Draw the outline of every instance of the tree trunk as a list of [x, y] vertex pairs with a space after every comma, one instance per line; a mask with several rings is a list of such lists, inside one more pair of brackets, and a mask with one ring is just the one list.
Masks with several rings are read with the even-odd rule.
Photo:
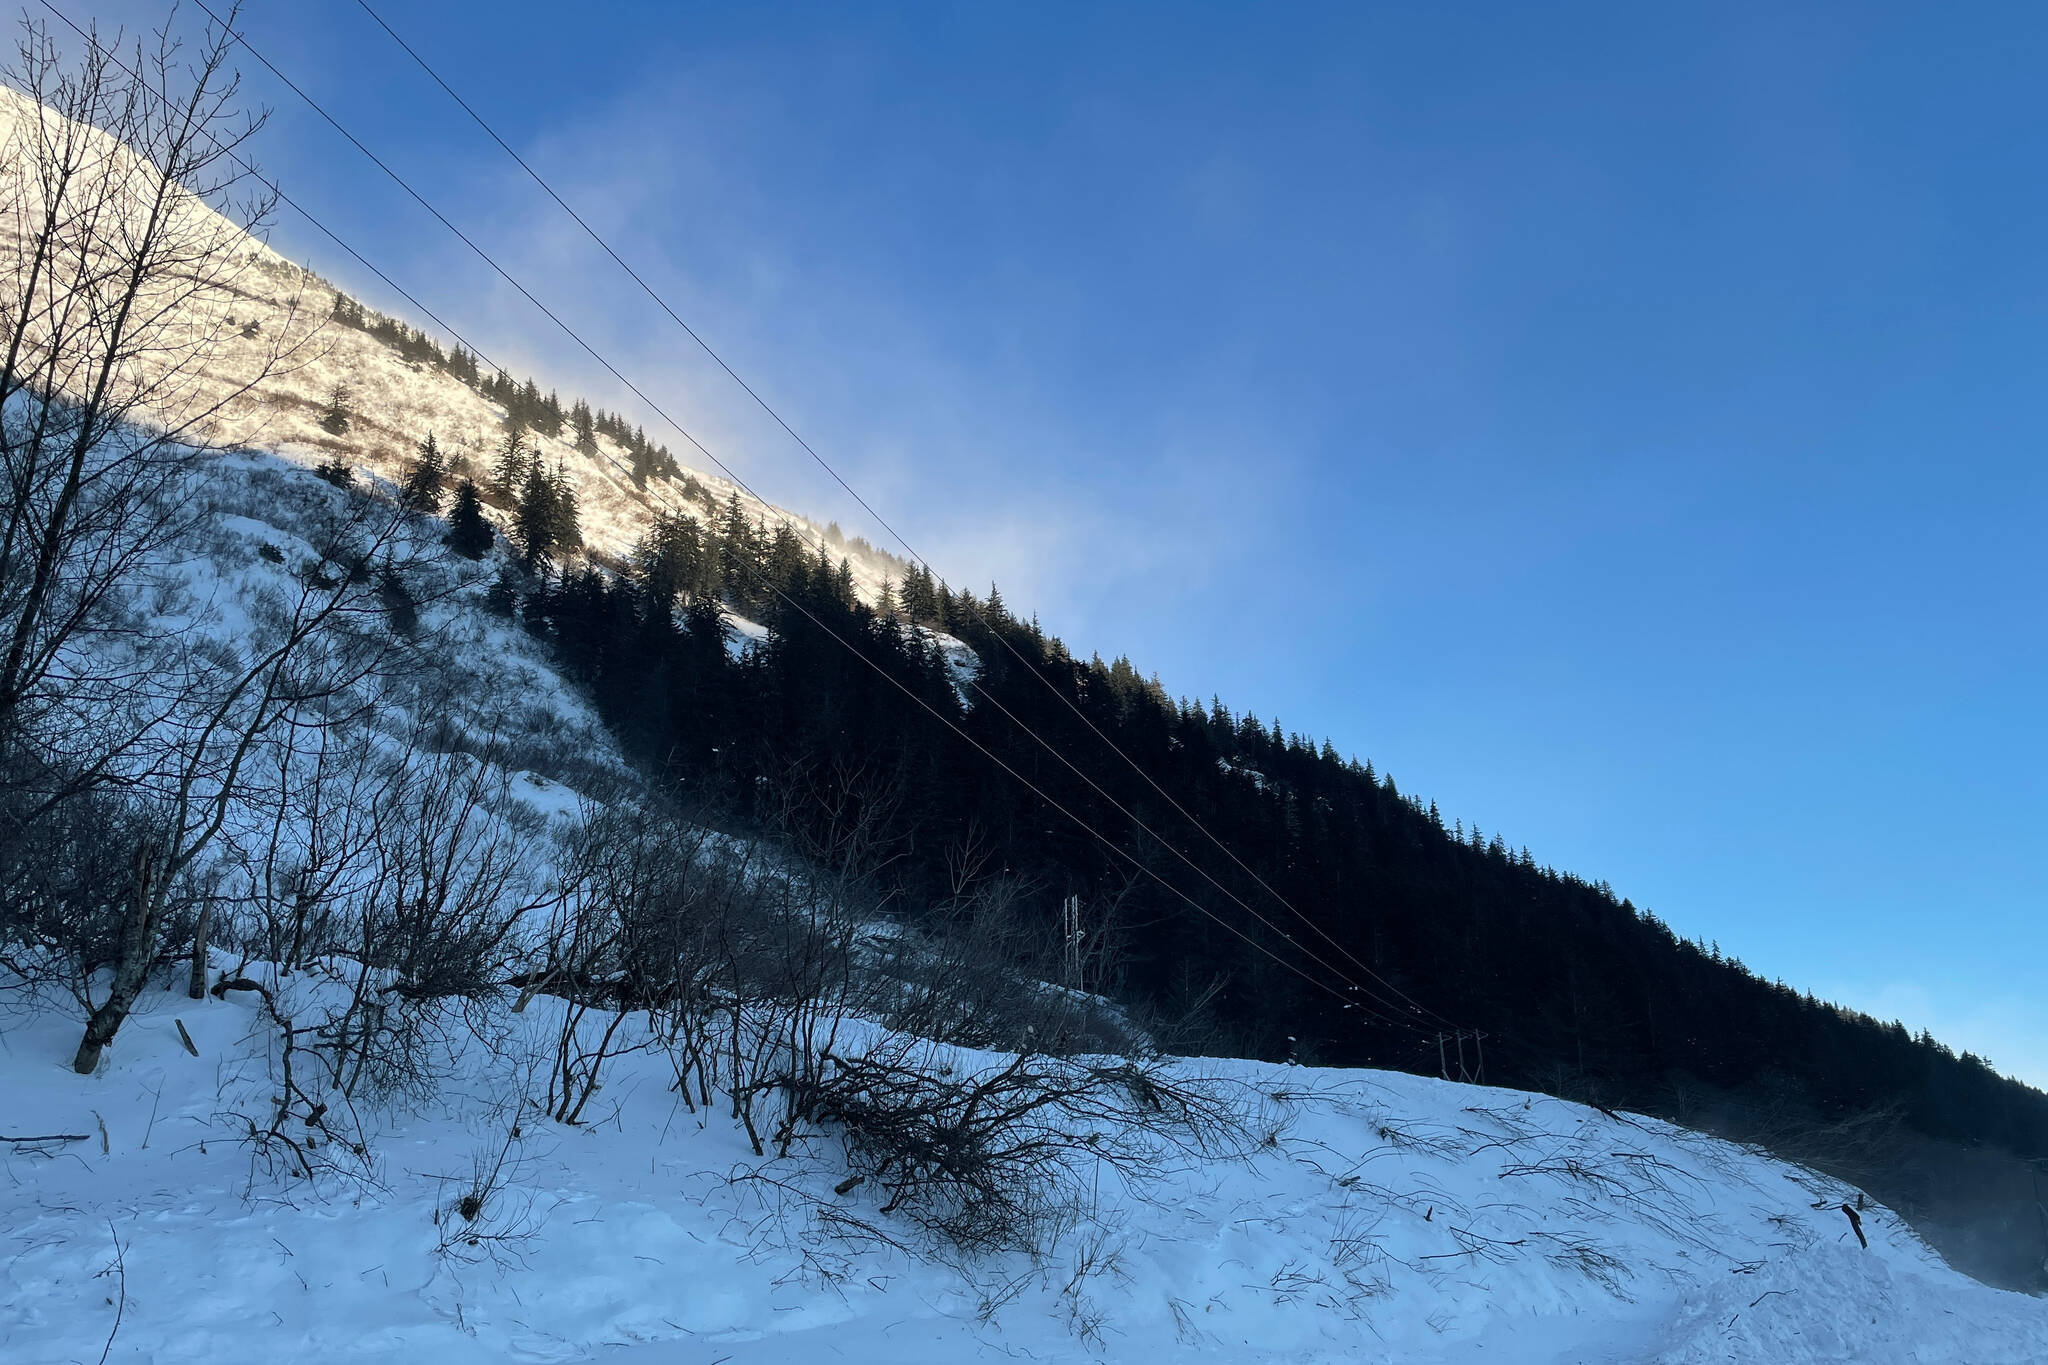
[[158, 883], [159, 854], [153, 842], [146, 841], [137, 849], [133, 877], [133, 904], [122, 935], [121, 948], [107, 1000], [91, 1014], [72, 1066], [79, 1075], [92, 1075], [104, 1050], [111, 1042], [141, 990], [155, 951], [161, 895]]
[[203, 902], [195, 930], [188, 993], [191, 1000], [204, 1000], [207, 986], [208, 942], [212, 909], [211, 900]]

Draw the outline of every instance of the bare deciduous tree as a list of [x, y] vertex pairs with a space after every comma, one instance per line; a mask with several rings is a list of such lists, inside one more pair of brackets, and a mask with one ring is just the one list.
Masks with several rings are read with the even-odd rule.
[[[227, 32], [215, 28], [188, 51], [164, 27], [124, 59], [95, 33], [68, 67], [42, 25], [28, 23], [0, 98], [0, 480], [0, 829], [10, 850], [6, 881], [21, 881], [62, 806], [86, 797], [99, 830], [124, 835], [126, 868], [105, 951], [115, 977], [93, 1015], [76, 1062], [88, 1069], [117, 1027], [158, 950], [172, 894], [208, 841], [252, 747], [306, 688], [299, 656], [347, 597], [309, 589], [273, 639], [236, 661], [186, 650], [182, 683], [172, 685], [136, 642], [151, 627], [124, 609], [123, 597], [193, 525], [203, 509], [188, 476], [214, 449], [223, 412], [293, 360], [300, 342], [260, 342], [225, 386], [214, 377], [222, 347], [247, 343], [226, 315], [262, 253], [245, 232], [266, 222], [272, 198], [240, 152], [262, 120], [240, 114]], [[48, 917], [9, 929], [17, 941], [59, 925]], [[64, 898], [73, 920], [91, 898], [75, 881]], [[129, 809], [117, 813], [97, 798], [112, 789]], [[76, 835], [80, 820], [55, 820]]]
[[182, 486], [226, 410], [296, 357], [285, 327], [226, 387], [205, 382], [223, 345], [243, 341], [226, 314], [259, 258], [246, 233], [266, 223], [273, 201], [240, 152], [262, 123], [237, 111], [238, 79], [226, 66], [230, 38], [215, 29], [188, 55], [165, 27], [124, 62], [96, 38], [68, 70], [43, 27], [28, 25], [0, 102], [0, 472], [8, 494], [0, 510], [0, 749], [20, 744], [30, 710], [75, 696], [88, 677], [51, 678], [80, 666], [74, 647], [103, 624], [108, 597], [185, 529], [193, 507]]

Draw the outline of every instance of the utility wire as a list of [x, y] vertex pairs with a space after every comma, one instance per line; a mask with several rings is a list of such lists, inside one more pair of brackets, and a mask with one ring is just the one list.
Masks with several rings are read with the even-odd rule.
[[[1117, 843], [1043, 790], [1029, 778], [966, 732], [955, 722], [865, 654], [854, 644], [840, 635], [753, 566], [741, 562], [759, 583], [824, 634], [837, 642], [935, 719], [1017, 781], [1041, 801], [1067, 818], [1145, 876], [1238, 939], [1339, 1001], [1347, 1009], [1358, 1007], [1358, 1002], [1347, 999], [1346, 994], [1311, 974], [1229, 923], [1148, 867]], [[594, 358], [696, 448], [725, 471], [735, 484], [758, 501], [763, 501], [693, 436], [621, 374], [586, 342], [540, 302], [484, 252], [444, 218], [379, 160], [363, 148], [366, 154], [467, 244]], [[480, 349], [472, 345], [451, 325], [447, 323], [336, 234], [301, 204], [285, 195], [274, 183], [266, 179], [254, 166], [231, 149], [221, 148], [247, 173], [275, 194], [348, 254], [373, 272], [379, 279], [440, 326], [460, 344], [494, 369], [501, 369]], [[96, 37], [80, 27], [48, 0], [38, 1], [69, 28], [138, 82], [138, 88], [149, 90], [148, 86], [112, 52], [105, 48]], [[250, 46], [244, 38], [221, 22], [203, 2], [195, 0], [201, 9], [246, 49], [332, 123], [332, 119], [281, 73]], [[1303, 949], [1303, 956], [1348, 985], [1351, 991], [1361, 990], [1345, 974]], [[615, 456], [603, 455], [607, 462], [630, 479], [630, 470]], [[1385, 1023], [1415, 1029], [1414, 1024], [1396, 1017], [1383, 1019]], [[1128, 812], [1122, 812], [1156, 841], [1159, 837]], [[1254, 918], [1276, 933], [1281, 932], [1253, 911]], [[678, 515], [680, 511], [671, 507], [662, 509]], [[346, 130], [336, 123], [336, 128], [348, 137]], [[361, 144], [351, 137], [350, 141], [361, 148]], [[218, 148], [222, 145], [208, 134]]]
[[[555, 312], [321, 105], [202, 0], [193, 3], [405, 192], [600, 365], [725, 474], [729, 480], [765, 506], [771, 505], [715, 454], [618, 369]], [[1306, 950], [1293, 936], [1278, 927], [1186, 854], [1149, 827], [1060, 750], [996, 701], [997, 709], [1148, 836], [1168, 850], [1251, 917], [1336, 976], [1380, 1010], [1384, 1022], [1422, 1032], [1424, 1028], [1401, 1016], [1401, 1011]], [[1329, 935], [1290, 905], [1289, 909], [1328, 939]], [[986, 698], [989, 694], [977, 685], [976, 690]], [[1001, 632], [992, 628], [991, 633], [1001, 640]]]
[[[778, 411], [723, 358], [613, 246], [446, 81], [430, 63], [365, 0], [355, 2], [384, 33], [415, 62], [638, 287], [913, 559], [945, 587], [945, 579]], [[1087, 714], [999, 631], [991, 627], [990, 634], [1076, 715], [1101, 742], [1126, 762], [1153, 790], [1262, 889], [1413, 1012], [1456, 1029], [1456, 1023], [1418, 1003], [1371, 968], [1313, 918], [1298, 909], [1195, 816], [1147, 770], [1104, 733]], [[998, 700], [995, 705], [1009, 714]]]

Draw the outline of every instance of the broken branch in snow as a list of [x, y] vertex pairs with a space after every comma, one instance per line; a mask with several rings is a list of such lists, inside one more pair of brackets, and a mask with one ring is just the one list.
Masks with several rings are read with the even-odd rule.
[[1844, 1202], [1840, 1207], [1842, 1212], [1846, 1215], [1853, 1231], [1862, 1247], [1867, 1251], [1869, 1244], [1867, 1238], [1863, 1230], [1861, 1218], [1853, 1206]]
[[0, 1142], [19, 1144], [35, 1144], [55, 1142], [71, 1142], [88, 1140], [91, 1134], [53, 1134], [51, 1135], [25, 1136], [14, 1136], [0, 1135]]
[[121, 1243], [111, 1218], [107, 1223], [115, 1246], [115, 1260], [111, 1268], [117, 1277], [116, 1311], [111, 1329], [98, 1364], [105, 1365], [119, 1331], [125, 1311], [125, 1247]]

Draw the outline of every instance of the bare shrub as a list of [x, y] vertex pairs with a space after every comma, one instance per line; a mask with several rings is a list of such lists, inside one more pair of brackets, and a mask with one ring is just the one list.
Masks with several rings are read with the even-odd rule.
[[[873, 945], [875, 971], [895, 986], [877, 985], [876, 1013], [891, 1027], [936, 1041], [970, 1047], [1039, 1051], [1057, 1055], [1127, 1052], [1142, 1049], [1144, 1041], [1118, 1008], [1102, 997], [1049, 981], [1062, 959], [1059, 924], [1046, 908], [1047, 897], [1032, 884], [1009, 875], [980, 876], [973, 838], [954, 860], [953, 894], [934, 912]], [[1114, 971], [1111, 941], [1107, 935], [1088, 950], [1089, 975]]]
[[218, 997], [232, 990], [252, 992], [261, 1000], [260, 1021], [272, 1043], [266, 1057], [267, 1105], [259, 1112], [229, 1112], [219, 1118], [239, 1124], [251, 1159], [249, 1185], [252, 1191], [259, 1173], [272, 1177], [302, 1178], [310, 1184], [325, 1176], [338, 1176], [357, 1184], [368, 1183], [372, 1172], [367, 1131], [352, 1106], [331, 1104], [331, 1093], [321, 1080], [323, 1071], [310, 1044], [320, 1026], [299, 1023], [269, 984], [249, 977], [233, 977], [217, 983], [212, 992]]
[[511, 817], [510, 776], [500, 767], [460, 754], [426, 752], [419, 741], [427, 722], [418, 723], [405, 749], [382, 757], [383, 773], [371, 815], [367, 875], [349, 910], [353, 939], [338, 943], [348, 965], [346, 1003], [330, 1013], [321, 1033], [334, 1084], [344, 1095], [409, 1093], [420, 1099], [433, 1088], [432, 1057], [483, 1031], [477, 1015], [501, 991], [516, 951], [515, 936], [521, 924], [556, 902], [556, 891], [540, 883], [528, 849], [534, 831]]
[[433, 1221], [438, 1233], [435, 1255], [454, 1261], [487, 1261], [500, 1268], [523, 1268], [525, 1252], [540, 1232], [545, 1219], [532, 1192], [520, 1190], [517, 1183], [531, 1162], [523, 1147], [527, 1137], [522, 1122], [523, 1094], [495, 1108], [488, 1119], [496, 1135], [473, 1151], [468, 1176], [447, 1181], [452, 1188], [437, 1204]]
[[[104, 972], [120, 960], [134, 895], [134, 852], [150, 836], [149, 824], [133, 802], [103, 790], [92, 790], [43, 812], [34, 823], [34, 837], [0, 841], [0, 961], [17, 984], [52, 987], [70, 996], [83, 1013], [92, 1011]], [[190, 871], [166, 892], [165, 915], [172, 931], [191, 923], [205, 889]]]
[[[567, 892], [547, 923], [537, 964], [528, 973], [523, 1001], [543, 988], [563, 1000], [545, 1101], [550, 1116], [563, 1123], [578, 1124], [611, 1058], [659, 1043], [667, 1047], [686, 1098], [694, 1079], [699, 1101], [709, 1103], [712, 1019], [719, 1005], [718, 954], [732, 883], [713, 874], [705, 856], [712, 834], [679, 818], [650, 791], [616, 785], [600, 799], [585, 797], [582, 821], [567, 845]], [[644, 1010], [646, 1029], [630, 1028], [629, 1017]]]
[[1243, 1155], [1255, 1145], [1243, 1105], [1218, 1087], [1181, 1076], [1165, 1064], [1122, 1059], [1063, 1058], [1028, 1052], [976, 1068], [957, 1067], [948, 1049], [894, 1035], [846, 1056], [834, 1056], [806, 1082], [792, 1084], [788, 1124], [807, 1124], [838, 1137], [854, 1182], [875, 1185], [883, 1214], [898, 1213], [965, 1251], [1028, 1250], [1044, 1245], [1102, 1168], [1134, 1183], [1155, 1175], [1170, 1158]]

